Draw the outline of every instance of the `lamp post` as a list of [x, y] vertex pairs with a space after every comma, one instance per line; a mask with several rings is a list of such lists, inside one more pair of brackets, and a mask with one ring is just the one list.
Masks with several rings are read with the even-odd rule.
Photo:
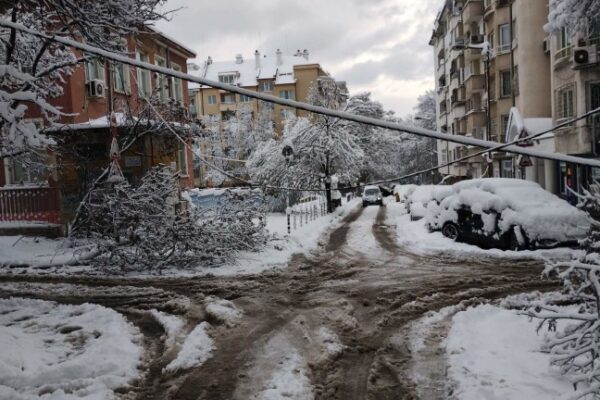
[[289, 187], [290, 183], [289, 171], [289, 167], [292, 161], [293, 161], [294, 153], [293, 149], [291, 145], [288, 144], [283, 147], [282, 151], [282, 155], [284, 156], [286, 163], [287, 176], [286, 183], [287, 188], [286, 193], [286, 206], [287, 228], [288, 234], [292, 233], [291, 232], [291, 223], [290, 225], [291, 216], [290, 218], [291, 213], [289, 201]]

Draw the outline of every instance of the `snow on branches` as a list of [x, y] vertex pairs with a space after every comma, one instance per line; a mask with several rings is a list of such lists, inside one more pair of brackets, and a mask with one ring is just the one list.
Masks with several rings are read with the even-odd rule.
[[[590, 33], [595, 29], [600, 29], [597, 24], [600, 24], [600, 0], [550, 0], [550, 10], [548, 20], [548, 24], [544, 27], [547, 32], [554, 33], [566, 27], [568, 31], [574, 33]], [[596, 30], [596, 34], [600, 33]]]
[[[75, 67], [85, 58], [77, 58], [72, 51], [49, 40], [42, 40], [16, 30], [2, 28], [0, 32], [0, 158], [11, 157], [27, 163], [27, 155], [41, 151], [53, 142], [26, 119], [28, 111], [38, 113], [48, 121], [54, 121], [62, 115], [61, 110], [50, 105], [50, 100], [63, 95], [63, 86]], [[122, 1], [74, 0], [16, 0], [0, 8], [0, 17], [45, 33], [85, 41], [90, 44], [112, 50], [122, 50], [124, 35], [134, 32], [149, 22], [164, 18], [155, 10], [166, 0], [128, 0]]]
[[231, 261], [239, 251], [256, 251], [267, 242], [264, 230], [265, 219], [261, 197], [251, 191], [241, 192], [228, 192], [218, 208], [208, 210], [184, 207], [179, 191], [177, 175], [168, 167], [158, 166], [149, 171], [138, 186], [134, 187], [125, 182], [95, 188], [82, 205], [80, 225], [73, 238], [91, 241], [96, 248], [91, 263], [110, 272], [121, 273], [140, 271], [159, 273], [170, 266], [182, 269], [198, 266], [213, 267]]
[[541, 319], [540, 328], [547, 325], [552, 334], [547, 340], [546, 349], [552, 354], [551, 363], [559, 368], [562, 373], [570, 378], [574, 385], [575, 393], [568, 398], [577, 399], [600, 398], [600, 218], [600, 188], [596, 186], [582, 196], [580, 207], [587, 211], [594, 219], [588, 236], [580, 243], [586, 254], [577, 259], [567, 262], [548, 263], [543, 274], [550, 277], [558, 277], [563, 285], [563, 291], [568, 302], [577, 305], [573, 311], [545, 302], [540, 302], [532, 305], [526, 314], [534, 318]]

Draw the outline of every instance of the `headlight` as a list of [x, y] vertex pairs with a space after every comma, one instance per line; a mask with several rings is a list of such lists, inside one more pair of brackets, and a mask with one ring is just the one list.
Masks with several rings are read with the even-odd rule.
[[381, 200], [381, 197], [378, 197], [377, 200]]

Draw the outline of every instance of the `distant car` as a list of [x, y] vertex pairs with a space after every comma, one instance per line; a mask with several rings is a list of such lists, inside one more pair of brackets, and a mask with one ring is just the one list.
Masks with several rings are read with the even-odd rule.
[[428, 210], [427, 223], [430, 230], [440, 230], [447, 237], [453, 240], [467, 242], [486, 248], [496, 248], [518, 250], [577, 245], [578, 240], [585, 238], [590, 227], [590, 219], [585, 213], [545, 190], [535, 183], [517, 179], [490, 178], [473, 180], [460, 182], [452, 186], [452, 193], [444, 197], [439, 204], [430, 206]]
[[363, 207], [373, 204], [383, 206], [382, 194], [378, 186], [365, 186], [362, 196], [362, 201]]

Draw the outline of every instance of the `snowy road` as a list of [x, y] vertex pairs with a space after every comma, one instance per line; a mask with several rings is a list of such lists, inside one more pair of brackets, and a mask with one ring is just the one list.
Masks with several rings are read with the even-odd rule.
[[[422, 338], [427, 350], [410, 355], [409, 336], [413, 322], [428, 312], [461, 303], [475, 303], [483, 299], [494, 299], [521, 292], [549, 289], [551, 284], [540, 280], [541, 263], [534, 261], [459, 259], [452, 255], [422, 256], [399, 245], [385, 207], [355, 208], [331, 234], [325, 246], [309, 255], [294, 255], [287, 269], [254, 276], [146, 279], [13, 275], [0, 276], [0, 297], [20, 296], [71, 304], [93, 303], [111, 308], [125, 316], [142, 334], [145, 353], [140, 369], [141, 377], [128, 388], [118, 390], [124, 398], [155, 399], [293, 399], [298, 400], [321, 399], [447, 399], [445, 361], [437, 350], [448, 326], [441, 320]], [[415, 380], [412, 371], [417, 360], [419, 378]], [[190, 350], [187, 359], [179, 351], [182, 347]], [[181, 368], [165, 368], [179, 364]]]

